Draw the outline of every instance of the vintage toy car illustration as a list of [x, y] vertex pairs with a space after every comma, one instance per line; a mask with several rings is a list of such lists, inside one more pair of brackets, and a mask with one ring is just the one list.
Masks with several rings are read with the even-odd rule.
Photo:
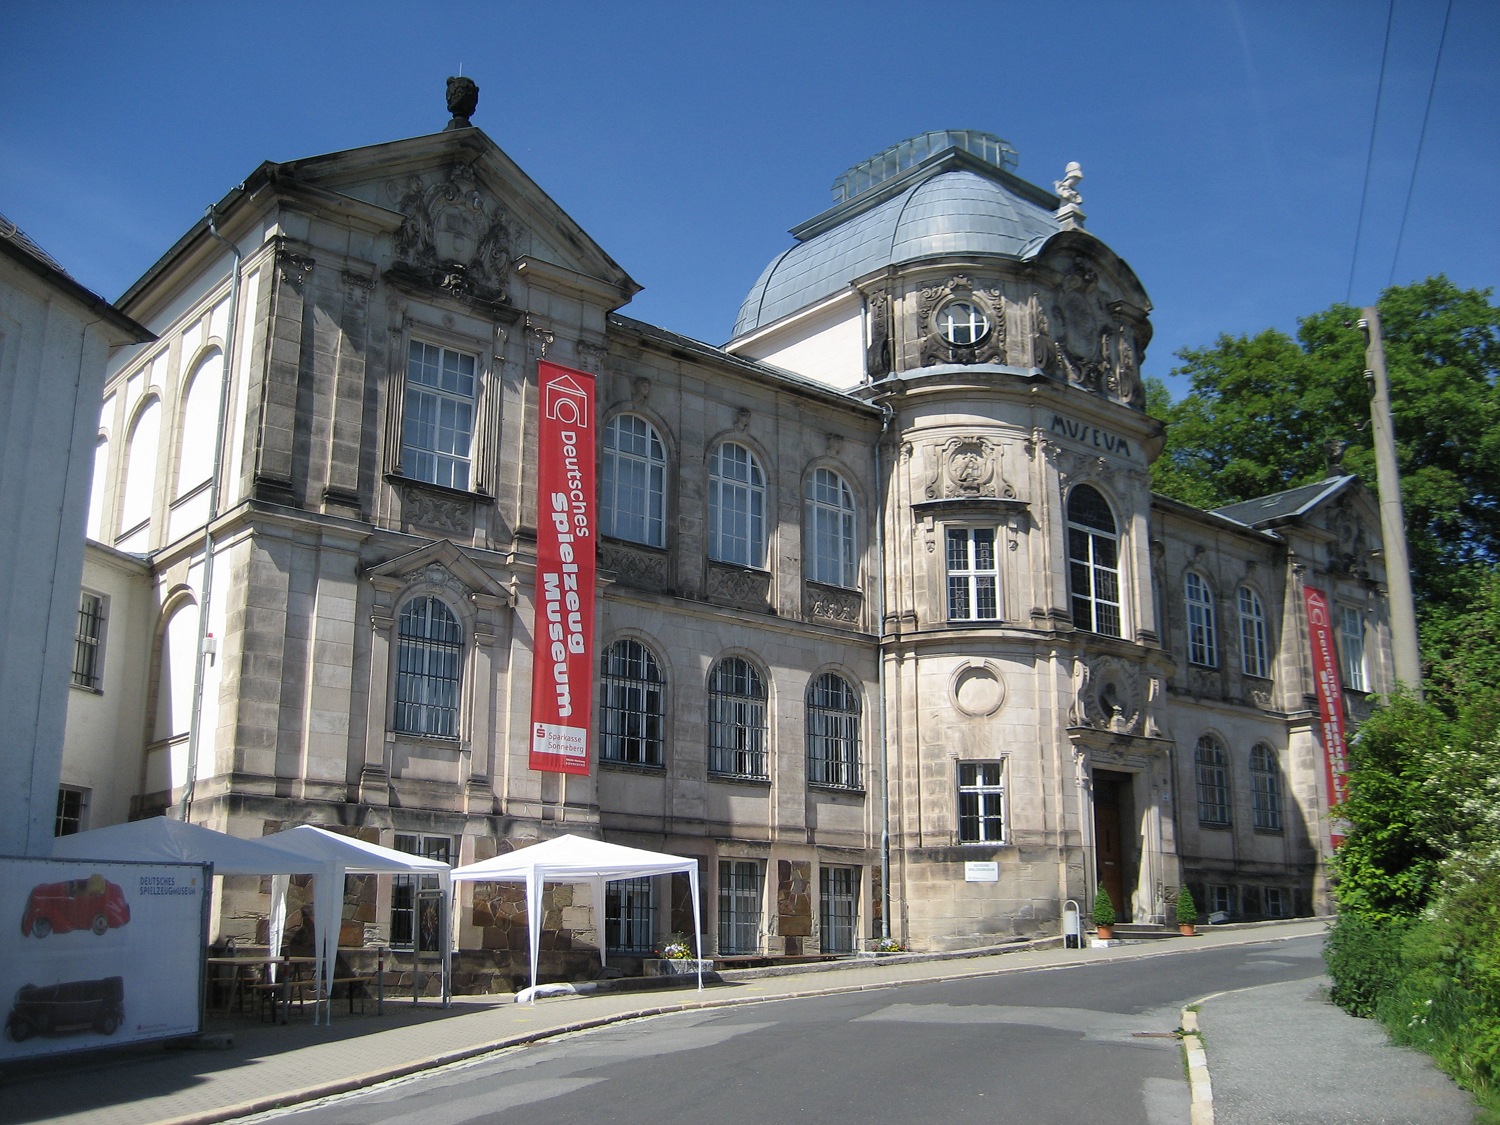
[[36, 886], [31, 890], [21, 927], [23, 935], [44, 938], [54, 931], [60, 934], [74, 930], [89, 929], [96, 935], [104, 935], [110, 928], [126, 925], [130, 919], [130, 910], [121, 887], [106, 880], [97, 873], [87, 878]]
[[102, 1035], [112, 1035], [124, 1020], [123, 977], [115, 976], [102, 979], [66, 982], [48, 986], [26, 985], [19, 989], [6, 1024], [6, 1032], [13, 1041], [21, 1042], [37, 1034], [74, 1033], [90, 1029]]

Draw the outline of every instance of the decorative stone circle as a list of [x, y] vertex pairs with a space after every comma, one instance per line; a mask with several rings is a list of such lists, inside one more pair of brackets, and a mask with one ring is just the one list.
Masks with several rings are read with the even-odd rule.
[[971, 664], [963, 666], [955, 673], [952, 683], [952, 695], [956, 706], [962, 713], [974, 717], [986, 717], [994, 714], [1002, 707], [1006, 696], [1005, 682], [998, 669], [988, 662], [982, 664]]

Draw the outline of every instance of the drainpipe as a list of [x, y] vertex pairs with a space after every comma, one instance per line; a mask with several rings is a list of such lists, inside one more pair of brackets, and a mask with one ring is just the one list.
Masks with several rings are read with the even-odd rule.
[[893, 415], [893, 409], [887, 404], [881, 404], [882, 426], [875, 450], [877, 494], [879, 498], [876, 526], [877, 564], [877, 644], [880, 736], [881, 871], [882, 906], [881, 937], [891, 937], [890, 842], [890, 822], [888, 770], [885, 629], [886, 607], [885, 527], [887, 490], [884, 486], [882, 449]]
[[219, 512], [222, 459], [229, 404], [228, 388], [234, 361], [242, 258], [237, 246], [218, 232], [213, 206], [206, 209], [209, 235], [227, 247], [233, 256], [228, 318], [218, 404], [216, 434], [204, 544], [204, 570], [201, 593], [187, 761], [187, 774], [181, 806], [181, 820], [189, 821], [195, 789], [201, 735], [204, 682], [204, 659], [208, 654], [208, 624], [213, 584], [215, 550], [213, 526]]

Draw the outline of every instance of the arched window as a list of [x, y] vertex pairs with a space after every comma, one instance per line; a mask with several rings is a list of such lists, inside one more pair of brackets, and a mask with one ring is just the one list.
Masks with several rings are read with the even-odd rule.
[[663, 765], [664, 683], [658, 662], [650, 650], [634, 639], [621, 639], [609, 646], [601, 657], [600, 752], [603, 760], [654, 766]]
[[808, 480], [805, 492], [805, 506], [807, 529], [808, 575], [813, 581], [852, 588], [857, 585], [857, 560], [855, 550], [855, 506], [852, 492], [843, 478], [831, 470], [819, 467]]
[[195, 668], [193, 655], [198, 641], [198, 606], [191, 601], [184, 601], [171, 614], [162, 633], [156, 708], [155, 738], [160, 741], [188, 734], [190, 729]]
[[462, 650], [462, 631], [452, 612], [443, 602], [433, 597], [416, 597], [403, 606], [399, 621], [396, 696], [394, 722], [396, 731], [433, 737], [456, 738], [458, 733], [458, 712]]
[[1188, 658], [1191, 663], [1207, 667], [1217, 667], [1218, 661], [1214, 609], [1211, 593], [1207, 584], [1200, 575], [1189, 571], [1185, 578], [1185, 595], [1188, 631]]
[[1250, 761], [1253, 802], [1254, 827], [1260, 831], [1282, 831], [1282, 784], [1278, 758], [1275, 750], [1263, 743], [1253, 748]]
[[665, 486], [666, 459], [661, 439], [648, 421], [634, 415], [622, 414], [612, 419], [606, 427], [603, 440], [602, 493], [600, 500], [600, 529], [603, 534], [658, 547], [665, 545]]
[[766, 691], [762, 677], [748, 661], [736, 656], [718, 661], [709, 676], [709, 712], [708, 771], [713, 774], [760, 779], [768, 778], [767, 766]]
[[1365, 627], [1363, 615], [1356, 609], [1348, 607], [1339, 607], [1339, 642], [1344, 688], [1363, 692], [1368, 690], [1365, 654]]
[[147, 522], [152, 514], [160, 424], [160, 401], [154, 398], [139, 414], [129, 436], [126, 454], [127, 460], [119, 531], [124, 534]]
[[1073, 489], [1067, 505], [1068, 527], [1069, 574], [1074, 624], [1076, 628], [1116, 637], [1122, 636], [1118, 558], [1118, 537], [1112, 512], [1101, 494], [1089, 485], [1080, 485]]
[[1242, 667], [1245, 674], [1262, 678], [1268, 677], [1269, 673], [1266, 620], [1264, 608], [1257, 594], [1246, 587], [1241, 587], [1238, 594], [1240, 621]]
[[1230, 797], [1228, 757], [1222, 745], [1211, 735], [1203, 735], [1198, 741], [1195, 756], [1196, 775], [1200, 824], [1223, 827], [1230, 825]]
[[758, 568], [764, 565], [765, 486], [763, 473], [754, 455], [747, 448], [732, 442], [724, 442], [710, 456], [709, 497], [709, 555], [712, 559]]
[[832, 673], [824, 673], [815, 678], [809, 687], [806, 702], [806, 723], [808, 754], [808, 778], [810, 783], [845, 788], [859, 788], [861, 784], [859, 754], [860, 732], [860, 701], [855, 689], [841, 677]]
[[96, 442], [86, 532], [88, 538], [101, 541], [105, 526], [104, 513], [109, 455], [109, 441], [107, 436], [100, 434]]
[[181, 439], [176, 496], [184, 495], [211, 479], [213, 468], [214, 444], [217, 438], [218, 410], [223, 370], [223, 354], [216, 349], [202, 360], [186, 383], [186, 394], [181, 416]]

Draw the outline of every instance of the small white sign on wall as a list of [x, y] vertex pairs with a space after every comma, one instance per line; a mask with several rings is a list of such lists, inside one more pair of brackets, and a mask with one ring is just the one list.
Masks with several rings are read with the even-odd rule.
[[967, 861], [965, 865], [965, 882], [998, 882], [998, 861]]

